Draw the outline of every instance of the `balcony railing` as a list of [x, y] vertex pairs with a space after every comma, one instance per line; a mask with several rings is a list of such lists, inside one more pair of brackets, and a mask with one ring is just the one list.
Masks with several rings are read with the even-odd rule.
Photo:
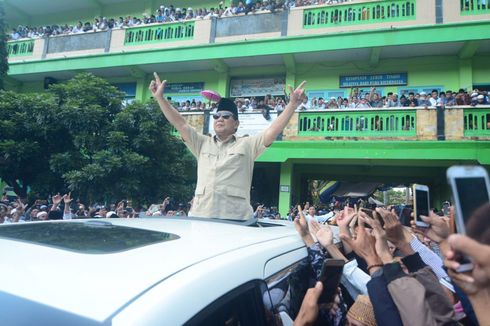
[[33, 54], [34, 46], [34, 40], [24, 40], [22, 41], [12, 41], [7, 43], [7, 49], [8, 55], [9, 57], [24, 56], [32, 55]]
[[460, 4], [461, 12], [462, 15], [473, 15], [486, 14], [490, 14], [490, 10], [489, 1], [487, 0], [460, 0]]
[[480, 108], [476, 107], [474, 108], [469, 108], [465, 109], [464, 114], [464, 135], [467, 137], [490, 136], [490, 108]]
[[370, 3], [363, 3], [324, 7], [304, 10], [303, 19], [303, 29], [319, 28], [333, 26], [353, 25], [360, 24], [369, 24], [385, 22], [409, 20], [416, 19], [416, 0], [393, 0], [391, 1], [381, 1]]
[[389, 110], [358, 110], [345, 112], [345, 110], [332, 110], [328, 112], [300, 112], [299, 117], [298, 136], [348, 137], [412, 137], [416, 136], [416, 110], [411, 109]]
[[168, 24], [162, 24], [150, 26], [131, 28], [126, 29], [124, 45], [136, 45], [174, 41], [192, 40], [194, 36], [194, 21], [187, 22], [183, 22]]

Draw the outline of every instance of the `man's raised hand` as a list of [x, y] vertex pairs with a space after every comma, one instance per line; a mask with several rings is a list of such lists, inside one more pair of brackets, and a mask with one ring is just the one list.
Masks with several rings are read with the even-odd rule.
[[153, 73], [155, 79], [150, 82], [149, 89], [155, 99], [159, 98], [163, 98], [163, 95], [166, 84], [167, 81], [165, 80], [162, 82], [156, 72]]
[[304, 86], [306, 83], [306, 81], [304, 81], [295, 89], [290, 85], [288, 85], [288, 87], [290, 95], [290, 102], [292, 102], [298, 105], [302, 102], [303, 98], [305, 98], [305, 91]]

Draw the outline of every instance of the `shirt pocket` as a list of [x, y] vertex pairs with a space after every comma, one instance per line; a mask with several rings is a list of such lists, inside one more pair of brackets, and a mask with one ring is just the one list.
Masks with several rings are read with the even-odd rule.
[[241, 168], [244, 163], [244, 160], [246, 156], [246, 152], [244, 148], [234, 148], [229, 150], [226, 156], [225, 168], [233, 168], [231, 169]]
[[227, 186], [226, 188], [226, 192], [228, 196], [242, 198], [242, 199], [246, 199], [247, 197], [247, 191], [243, 190], [242, 188], [231, 186]]

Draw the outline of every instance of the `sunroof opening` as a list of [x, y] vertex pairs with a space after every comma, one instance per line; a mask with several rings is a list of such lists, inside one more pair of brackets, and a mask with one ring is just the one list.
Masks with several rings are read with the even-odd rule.
[[5, 238], [13, 240], [28, 242], [57, 248], [67, 250], [90, 254], [105, 254], [119, 252], [157, 243], [175, 240], [181, 238], [175, 234], [115, 225], [106, 221], [99, 221], [90, 220], [83, 222], [53, 222], [12, 224], [0, 226], [0, 238]]

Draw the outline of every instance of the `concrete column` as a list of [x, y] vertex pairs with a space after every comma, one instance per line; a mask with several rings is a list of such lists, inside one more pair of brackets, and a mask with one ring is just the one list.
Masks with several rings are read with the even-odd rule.
[[460, 59], [459, 62], [459, 87], [471, 91], [473, 87], [472, 65], [472, 60], [470, 59]]
[[286, 79], [285, 84], [286, 92], [289, 93], [288, 86], [289, 85], [291, 85], [294, 89], [296, 85], [296, 75], [294, 71], [289, 71], [289, 69], [286, 73]]
[[227, 72], [221, 72], [219, 73], [218, 74], [219, 78], [218, 79], [218, 87], [217, 92], [223, 97], [228, 97], [229, 95], [229, 73]]
[[289, 212], [289, 208], [291, 204], [291, 195], [293, 187], [292, 177], [293, 171], [293, 166], [289, 161], [281, 163], [280, 172], [279, 198], [278, 203], [279, 201], [278, 209], [282, 217], [283, 217]]
[[149, 99], [148, 89], [148, 85], [147, 78], [145, 75], [144, 77], [138, 78], [136, 81], [136, 92], [135, 99], [139, 101], [144, 101], [148, 99]]

